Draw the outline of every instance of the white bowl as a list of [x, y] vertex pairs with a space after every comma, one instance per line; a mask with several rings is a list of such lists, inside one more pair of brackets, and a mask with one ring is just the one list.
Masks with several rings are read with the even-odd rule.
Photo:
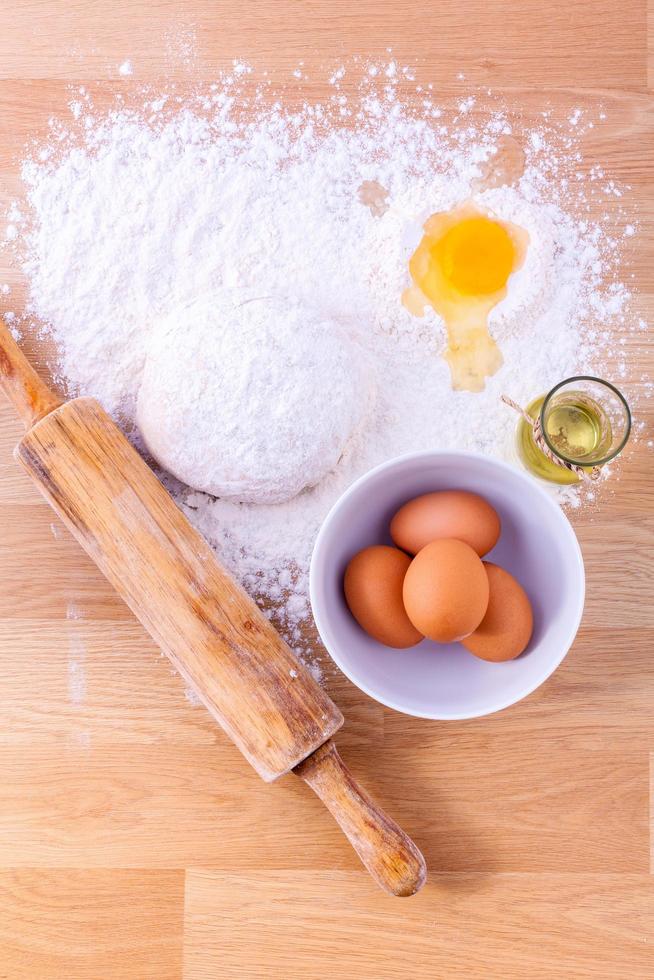
[[[582, 555], [572, 527], [555, 501], [526, 473], [490, 457], [464, 452], [433, 451], [396, 458], [370, 471], [353, 484], [333, 506], [317, 537], [311, 564], [310, 589], [313, 612], [321, 638], [334, 661], [355, 685], [377, 701], [409, 715], [442, 720], [481, 717], [515, 703], [539, 687], [563, 660], [576, 635], [584, 607], [585, 579]], [[495, 507], [503, 524], [499, 542], [486, 557], [510, 571], [525, 588], [534, 609], [534, 632], [526, 652], [513, 661], [496, 664], [477, 659], [460, 644], [439, 644], [426, 640], [407, 650], [389, 649], [368, 636], [353, 619], [343, 598], [343, 575], [349, 559], [362, 548], [375, 544], [391, 544], [388, 525], [397, 508], [418, 495], [441, 489], [463, 489], [479, 493]]]

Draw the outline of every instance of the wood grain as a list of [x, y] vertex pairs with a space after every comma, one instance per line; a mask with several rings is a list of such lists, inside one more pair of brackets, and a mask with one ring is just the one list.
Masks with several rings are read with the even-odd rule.
[[[220, 566], [213, 551], [189, 523], [157, 478], [97, 402], [81, 397], [61, 406], [30, 429], [17, 446], [15, 455], [61, 519], [217, 721], [264, 780], [270, 781], [289, 771], [343, 725], [342, 715], [288, 648], [256, 605]], [[0, 351], [4, 342], [0, 323]]]
[[183, 932], [184, 874], [179, 871], [152, 872], [127, 870], [97, 871], [67, 869], [63, 872], [23, 871], [4, 871], [0, 873], [0, 902], [4, 912], [0, 920], [0, 947], [3, 953], [0, 976], [14, 980], [60, 980], [73, 977], [77, 980], [116, 980], [135, 976], [142, 980], [177, 980], [181, 970], [181, 944]]
[[[39, 378], [0, 319], [0, 384], [28, 428], [14, 454], [63, 522], [167, 656], [198, 698], [263, 779], [270, 781], [294, 769], [325, 804], [378, 884], [396, 897], [412, 896], [425, 884], [425, 860], [408, 836], [372, 801], [343, 764], [330, 737], [343, 724], [343, 716], [307, 670], [294, 656], [262, 612], [221, 566], [209, 546], [193, 528], [149, 468], [101, 406], [90, 398], [79, 398], [64, 404]], [[83, 700], [86, 683], [82, 672], [86, 653], [75, 630], [69, 634], [69, 694], [74, 703]]]
[[[469, 980], [505, 977], [549, 980], [553, 977], [624, 980], [651, 975], [651, 910], [654, 891], [649, 875], [541, 874], [535, 880], [520, 874], [459, 874], [438, 876], [414, 901], [402, 904], [400, 914], [388, 899], [376, 902], [352, 873], [326, 872], [317, 879], [309, 873], [264, 873], [231, 876], [220, 872], [194, 871], [187, 876], [185, 980], [203, 980], [215, 976], [232, 980], [242, 977], [243, 949], [247, 948], [247, 980], [302, 976], [309, 980], [362, 978], [366, 980], [396, 980], [407, 973], [424, 977], [464, 977]], [[344, 937], [365, 937], [366, 942], [344, 941]], [[336, 894], [347, 896], [346, 912]], [[267, 925], [273, 916], [277, 927]]]
[[31, 365], [25, 358], [18, 345], [7, 329], [0, 326], [0, 387], [13, 405], [26, 430], [30, 429], [35, 423], [61, 405], [62, 399], [44, 383]]
[[[508, 712], [467, 723], [435, 724], [402, 717], [369, 701], [324, 662], [327, 687], [347, 718], [339, 740], [353, 769], [415, 835], [438, 874], [417, 897], [398, 905], [367, 880], [328, 814], [300, 781], [285, 777], [272, 793], [221, 736], [203, 708], [188, 702], [182, 684], [12, 461], [21, 425], [0, 405], [0, 868], [4, 868], [0, 923], [0, 977], [30, 980], [110, 978], [322, 980], [326, 977], [384, 980], [397, 977], [564, 980], [605, 977], [632, 980], [651, 977], [654, 938], [648, 757], [654, 742], [654, 643], [652, 478], [653, 400], [645, 397], [642, 374], [652, 374], [651, 329], [638, 343], [628, 339], [630, 398], [641, 392], [636, 418], [638, 438], [593, 508], [570, 514], [585, 555], [588, 591], [583, 626], [571, 653], [547, 684]], [[224, 0], [99, 0], [92, 4], [19, 0], [0, 16], [0, 208], [20, 192], [19, 163], [25, 141], [47, 131], [48, 118], [66, 113], [70, 82], [87, 87], [100, 104], [142, 82], [175, 82], [181, 90], [245, 57], [285, 87], [288, 99], [328, 97], [327, 74], [350, 54], [384, 58], [389, 45], [400, 63], [416, 64], [418, 81], [433, 84], [446, 108], [474, 92], [482, 109], [488, 87], [531, 122], [544, 108], [565, 119], [576, 106], [606, 112], [606, 120], [584, 135], [582, 171], [597, 163], [630, 188], [621, 202], [643, 222], [627, 253], [637, 297], [633, 317], [654, 314], [653, 151], [654, 10], [642, 0], [494, 0], [416, 4], [410, 0], [274, 0], [235, 5]], [[25, 282], [0, 251], [0, 277], [13, 291], [0, 299], [2, 310], [22, 309]], [[48, 364], [48, 350], [29, 343], [39, 370]], [[298, 84], [289, 73], [304, 59], [309, 80]], [[135, 76], [121, 80], [116, 70], [131, 57]], [[185, 60], [184, 45], [195, 33], [197, 56]], [[606, 207], [598, 196], [590, 217]]]
[[427, 870], [423, 856], [415, 845], [391, 819], [378, 808], [372, 799], [359, 785], [341, 759], [332, 740], [329, 740], [296, 767], [295, 771], [325, 805], [348, 838], [367, 869], [383, 889], [398, 897], [412, 897], [424, 886]]

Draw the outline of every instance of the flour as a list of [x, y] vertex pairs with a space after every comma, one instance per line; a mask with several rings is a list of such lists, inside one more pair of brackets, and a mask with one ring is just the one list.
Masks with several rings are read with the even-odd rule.
[[316, 308], [299, 305], [290, 297], [250, 297], [236, 290], [216, 290], [209, 300], [199, 300], [189, 307], [175, 310], [153, 331], [138, 396], [137, 421], [146, 446], [160, 465], [187, 485], [215, 496], [253, 503], [281, 503], [316, 484], [338, 464], [372, 404], [372, 379], [365, 360], [336, 322], [326, 320]]
[[[139, 444], [134, 412], [147, 356], [161, 321], [201, 300], [218, 302], [226, 290], [257, 297], [286, 295], [296, 308], [315, 310], [323, 323], [339, 324], [356, 346], [356, 371], [365, 366], [376, 378], [377, 401], [373, 412], [353, 432], [340, 459], [329, 458], [317, 485], [282, 503], [241, 503], [192, 491], [163, 475], [182, 508], [301, 654], [309, 615], [307, 579], [311, 548], [322, 519], [349, 483], [375, 464], [401, 453], [434, 448], [470, 449], [512, 459], [516, 418], [499, 400], [503, 391], [523, 404], [564, 377], [580, 372], [605, 371], [609, 348], [616, 374], [626, 371], [623, 349], [614, 344], [615, 330], [623, 329], [628, 291], [619, 283], [620, 243], [617, 235], [587, 217], [590, 195], [616, 196], [599, 167], [584, 181], [575, 179], [576, 142], [589, 114], [576, 111], [560, 130], [546, 120], [526, 132], [504, 112], [482, 112], [480, 98], [463, 100], [452, 118], [428, 85], [406, 105], [397, 93], [405, 72], [394, 63], [361, 67], [363, 91], [356, 99], [342, 94], [345, 71], [332, 73], [333, 97], [324, 103], [291, 110], [244, 85], [251, 73], [241, 67], [198, 95], [182, 99], [165, 92], [144, 94], [140, 109], [97, 112], [86, 93], [76, 93], [70, 120], [53, 124], [52, 137], [23, 164], [29, 215], [12, 221], [29, 290], [28, 312], [57, 343], [56, 376], [70, 394], [96, 395]], [[518, 183], [476, 194], [478, 205], [528, 230], [531, 244], [523, 267], [511, 280], [507, 297], [491, 314], [490, 327], [504, 356], [504, 365], [480, 394], [452, 392], [443, 360], [444, 326], [433, 312], [418, 320], [401, 307], [400, 297], [408, 282], [407, 263], [427, 216], [465, 200], [501, 138], [513, 132], [526, 151], [526, 168]], [[221, 409], [218, 390], [213, 407], [188, 444], [197, 460], [207, 450], [217, 459], [208, 428]], [[317, 399], [330, 392], [334, 377], [315, 363], [311, 380]], [[367, 181], [380, 189], [381, 206], [372, 210], [360, 198]], [[288, 444], [284, 452], [296, 467], [298, 447]], [[570, 501], [580, 503], [578, 490], [567, 491]], [[182, 321], [191, 341], [192, 319]], [[243, 360], [255, 353], [244, 343]]]

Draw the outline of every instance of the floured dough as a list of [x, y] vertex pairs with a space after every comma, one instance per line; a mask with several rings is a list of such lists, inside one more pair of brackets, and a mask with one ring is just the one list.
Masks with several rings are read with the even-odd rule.
[[218, 300], [204, 301], [172, 315], [153, 332], [138, 398], [137, 418], [146, 446], [161, 466], [191, 487], [218, 496], [259, 503], [281, 502], [318, 483], [336, 464], [371, 403], [372, 382], [362, 352], [337, 325], [294, 300], [224, 296]]

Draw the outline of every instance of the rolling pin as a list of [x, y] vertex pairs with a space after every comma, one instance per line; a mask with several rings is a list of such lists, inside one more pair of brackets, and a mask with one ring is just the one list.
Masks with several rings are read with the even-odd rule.
[[344, 724], [341, 712], [300, 663], [258, 607], [222, 567], [207, 542], [195, 531], [151, 470], [97, 401], [84, 397], [64, 402], [41, 381], [0, 319], [0, 383], [27, 429], [14, 454], [59, 516], [213, 716], [263, 779], [269, 782], [292, 770], [310, 786], [335, 818], [373, 878], [392, 895], [409, 896], [418, 891], [426, 878], [425, 862], [418, 848], [358, 785], [341, 760], [331, 736]]

